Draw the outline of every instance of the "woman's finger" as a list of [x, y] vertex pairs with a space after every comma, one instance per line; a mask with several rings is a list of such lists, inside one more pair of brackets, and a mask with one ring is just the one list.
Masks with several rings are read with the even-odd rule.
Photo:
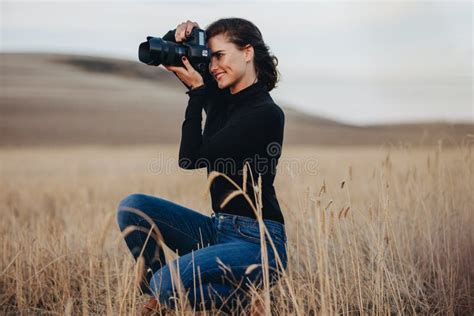
[[187, 24], [185, 24], [180, 28], [179, 32], [179, 36], [181, 40], [184, 40], [186, 38], [186, 34]]
[[184, 39], [184, 35], [183, 37], [186, 27], [186, 22], [182, 22], [184, 23], [179, 24], [176, 29], [175, 34], [175, 38], [176, 42], [181, 42], [182, 39]]
[[187, 58], [184, 55], [182, 58], [182, 61], [188, 72], [189, 73], [193, 73], [191, 72], [196, 71], [194, 69]]
[[193, 22], [189, 21], [186, 26], [186, 36], [189, 36], [190, 35], [192, 30], [195, 26], [195, 22]]

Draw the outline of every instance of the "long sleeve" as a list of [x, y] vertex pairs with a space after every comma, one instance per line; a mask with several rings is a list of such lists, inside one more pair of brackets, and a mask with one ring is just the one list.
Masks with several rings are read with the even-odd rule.
[[[195, 169], [205, 167], [213, 163], [218, 159], [233, 159], [234, 164], [243, 157], [252, 156], [259, 153], [264, 153], [268, 144], [273, 141], [278, 139], [278, 132], [282, 130], [283, 126], [282, 117], [276, 108], [269, 106], [263, 105], [252, 108], [247, 112], [239, 116], [234, 117], [227, 122], [225, 126], [203, 143], [201, 123], [202, 123], [202, 110], [206, 100], [206, 89], [202, 88], [185, 92], [190, 96], [185, 113], [185, 119], [182, 125], [182, 133], [179, 156], [179, 164], [181, 168], [188, 169]], [[235, 166], [238, 168], [242, 166]]]
[[176, 43], [175, 37], [175, 33], [176, 29], [174, 29], [169, 31], [161, 38], [164, 40], [174, 42]]

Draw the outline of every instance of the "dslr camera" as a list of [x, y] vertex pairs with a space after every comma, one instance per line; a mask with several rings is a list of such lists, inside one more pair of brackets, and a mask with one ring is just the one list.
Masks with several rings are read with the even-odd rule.
[[140, 61], [148, 65], [158, 66], [161, 64], [168, 66], [179, 66], [184, 67], [181, 58], [185, 55], [190, 63], [203, 77], [207, 74], [211, 56], [211, 51], [206, 44], [206, 36], [205, 31], [196, 27], [192, 29], [191, 33], [183, 43], [176, 43], [174, 36], [176, 29], [171, 30], [162, 38], [148, 36], [146, 42], [142, 42], [139, 46], [138, 56]]

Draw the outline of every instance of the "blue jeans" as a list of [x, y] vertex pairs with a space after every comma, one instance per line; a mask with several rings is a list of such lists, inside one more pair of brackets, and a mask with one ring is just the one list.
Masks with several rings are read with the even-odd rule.
[[[262, 286], [262, 279], [260, 233], [257, 220], [249, 217], [222, 213], [213, 214], [209, 217], [193, 210], [161, 198], [144, 194], [131, 194], [120, 201], [116, 218], [121, 232], [131, 225], [141, 228], [125, 235], [125, 241], [136, 261], [143, 249], [145, 268], [149, 268], [146, 279], [150, 283], [141, 290], [154, 296], [164, 305], [174, 308], [174, 299], [177, 295], [175, 281], [171, 279], [170, 264], [179, 272], [180, 278], [192, 307], [197, 310], [217, 308], [227, 311], [234, 308], [238, 300], [245, 306], [249, 301], [248, 290], [251, 285], [258, 287]], [[278, 255], [285, 270], [287, 265], [287, 254], [286, 249], [287, 239], [284, 224], [271, 220], [263, 221], [274, 243]], [[145, 246], [150, 225], [143, 217], [132, 212], [135, 208], [150, 217], [161, 234], [166, 245], [181, 257], [170, 263], [165, 260], [164, 252], [150, 236]], [[274, 252], [267, 237], [266, 239], [271, 286], [281, 277], [281, 267], [278, 263]]]

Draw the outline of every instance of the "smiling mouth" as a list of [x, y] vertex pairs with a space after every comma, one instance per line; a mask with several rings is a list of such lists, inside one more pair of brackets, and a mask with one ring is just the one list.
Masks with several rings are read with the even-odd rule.
[[216, 75], [216, 79], [218, 80], [221, 79], [223, 75], [226, 75], [224, 73], [220, 73]]

